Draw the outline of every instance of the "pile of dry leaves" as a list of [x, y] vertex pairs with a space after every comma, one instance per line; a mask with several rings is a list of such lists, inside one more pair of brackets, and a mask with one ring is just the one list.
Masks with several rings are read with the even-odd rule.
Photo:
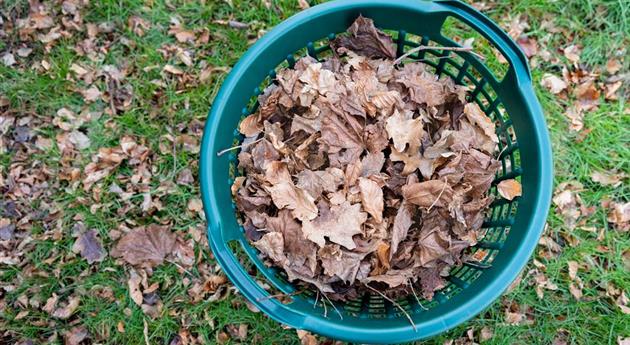
[[[276, 79], [259, 98], [260, 108], [241, 122], [240, 131], [245, 137], [238, 159], [243, 175], [236, 179], [232, 189], [248, 238], [275, 265], [284, 269], [290, 280], [312, 284], [332, 298], [344, 300], [351, 298], [368, 285], [391, 294], [409, 292], [408, 287], [418, 287], [424, 297], [431, 300], [435, 291], [443, 287], [450, 268], [462, 262], [464, 249], [476, 244], [482, 233], [481, 228], [485, 211], [492, 201], [488, 191], [500, 164], [494, 157], [498, 141], [493, 121], [475, 104], [466, 102], [466, 89], [447, 78], [439, 79], [420, 63], [395, 64], [396, 50], [391, 37], [376, 29], [370, 19], [359, 17], [349, 29], [349, 34], [331, 41], [334, 56], [322, 62], [305, 56], [292, 68], [279, 71]], [[512, 181], [502, 186], [501, 196], [511, 199], [520, 194], [520, 183]]]

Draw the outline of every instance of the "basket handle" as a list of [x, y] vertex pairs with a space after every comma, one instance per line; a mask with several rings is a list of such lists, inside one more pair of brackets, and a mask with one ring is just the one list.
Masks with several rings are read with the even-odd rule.
[[472, 7], [458, 0], [434, 0], [439, 4], [447, 8], [449, 12], [456, 14], [459, 19], [463, 20], [474, 29], [484, 35], [489, 37], [496, 47], [507, 59], [510, 63], [511, 67], [517, 80], [521, 82], [531, 82], [531, 73], [528, 66], [528, 61], [525, 55], [519, 47], [506, 32], [501, 29], [498, 25], [486, 16]]
[[[216, 259], [223, 271], [228, 277], [231, 282], [238, 288], [239, 292], [243, 295], [259, 309], [280, 323], [300, 329], [305, 324], [307, 317], [287, 307], [283, 304], [273, 298], [269, 298], [269, 293], [256, 283], [254, 279], [247, 273], [234, 254], [227, 246], [222, 231], [214, 229], [209, 229], [208, 236], [213, 236], [215, 240], [209, 240], [209, 244]], [[221, 224], [209, 222], [209, 227], [221, 227]]]

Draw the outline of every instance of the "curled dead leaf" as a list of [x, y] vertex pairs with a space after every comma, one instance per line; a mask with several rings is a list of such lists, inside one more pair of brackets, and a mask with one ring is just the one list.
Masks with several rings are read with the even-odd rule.
[[522, 187], [519, 181], [511, 179], [501, 181], [497, 186], [497, 189], [500, 195], [504, 198], [508, 200], [512, 200], [517, 197], [522, 195]]

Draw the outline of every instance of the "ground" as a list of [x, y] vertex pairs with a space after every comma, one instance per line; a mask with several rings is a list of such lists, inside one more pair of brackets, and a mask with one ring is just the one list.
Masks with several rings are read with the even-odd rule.
[[[223, 279], [204, 238], [204, 221], [199, 202], [197, 157], [202, 124], [227, 71], [260, 35], [305, 6], [306, 1], [113, 1], [56, 1], [44, 3], [8, 0], [0, 2], [0, 192], [0, 343], [108, 343], [184, 344], [198, 342], [283, 344], [300, 342], [294, 330], [285, 329], [261, 313], [250, 311], [243, 299]], [[580, 0], [572, 1], [514, 0], [474, 4], [518, 39], [530, 57], [534, 84], [545, 114], [553, 145], [556, 195], [543, 240], [519, 281], [489, 309], [468, 322], [426, 343], [479, 342], [491, 344], [629, 344], [630, 320], [627, 297], [630, 292], [628, 218], [630, 147], [630, 117], [627, 109], [630, 23], [627, 3], [611, 0]], [[168, 243], [159, 243], [147, 249], [154, 260], [140, 268], [128, 264], [134, 259], [113, 250], [130, 233], [142, 235], [145, 227], [161, 226], [177, 235]], [[160, 253], [167, 247], [173, 253]]]

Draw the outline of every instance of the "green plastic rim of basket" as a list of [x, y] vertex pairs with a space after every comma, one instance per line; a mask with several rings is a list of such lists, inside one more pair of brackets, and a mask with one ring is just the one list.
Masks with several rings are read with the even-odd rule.
[[[526, 58], [515, 43], [493, 22], [469, 6], [457, 1], [351, 0], [335, 1], [312, 7], [284, 21], [264, 36], [245, 53], [224, 82], [211, 108], [204, 132], [200, 155], [200, 181], [210, 246], [217, 260], [230, 280], [249, 301], [274, 320], [294, 328], [308, 330], [331, 338], [360, 343], [391, 343], [412, 341], [427, 338], [448, 330], [478, 314], [499, 297], [524, 267], [533, 251], [543, 230], [552, 192], [552, 157], [549, 139], [541, 107], [535, 96]], [[501, 80], [475, 56], [466, 52], [431, 50], [422, 51], [412, 57], [422, 59], [437, 75], [448, 75], [457, 82], [471, 88], [470, 97], [496, 122], [502, 168], [496, 177], [491, 192], [496, 194], [496, 184], [502, 180], [516, 178], [523, 185], [523, 195], [511, 201], [497, 198], [483, 226], [487, 234], [472, 251], [485, 251], [479, 264], [468, 263], [452, 270], [446, 286], [430, 302], [410, 296], [395, 301], [414, 319], [415, 330], [400, 309], [378, 295], [367, 294], [359, 298], [332, 306], [312, 290], [294, 295], [291, 303], [282, 304], [260, 285], [263, 281], [285, 294], [297, 291], [283, 273], [263, 263], [256, 249], [249, 244], [238, 221], [230, 190], [236, 171], [236, 151], [217, 157], [217, 151], [233, 146], [241, 138], [237, 130], [239, 121], [257, 108], [256, 97], [282, 67], [292, 67], [296, 59], [306, 54], [319, 58], [330, 52], [327, 41], [346, 29], [360, 14], [373, 19], [378, 27], [392, 32], [400, 55], [417, 45], [458, 46], [455, 41], [440, 32], [448, 17], [460, 21], [479, 33], [499, 51], [509, 63], [509, 68]]]

